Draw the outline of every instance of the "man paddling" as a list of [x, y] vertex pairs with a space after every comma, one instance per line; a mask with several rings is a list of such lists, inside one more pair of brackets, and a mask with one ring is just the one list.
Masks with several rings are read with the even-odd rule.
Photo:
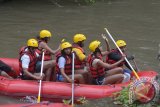
[[75, 53], [76, 54], [75, 63], [75, 67], [76, 73], [78, 73], [83, 74], [84, 72], [83, 73], [86, 61], [86, 56], [83, 48], [84, 46], [84, 41], [86, 40], [86, 36], [82, 34], [76, 34], [75, 36], [74, 34], [73, 41], [74, 43], [72, 45], [73, 48], [72, 49]]
[[[113, 64], [120, 60], [122, 57], [122, 56], [119, 50], [116, 48], [117, 49], [112, 49], [111, 51], [106, 58], [106, 62], [110, 64]], [[130, 80], [130, 78], [131, 70], [128, 64], [126, 64], [128, 63], [124, 61], [122, 62], [118, 65], [117, 66], [117, 67], [121, 67], [123, 69], [125, 77], [125, 81], [123, 82], [126, 82]], [[126, 53], [126, 47], [127, 45], [125, 41], [123, 40], [118, 40], [116, 43], [117, 45], [121, 50], [125, 55]], [[133, 60], [135, 58], [132, 56], [126, 58], [129, 60]], [[128, 68], [130, 69], [128, 69], [124, 68], [124, 64], [127, 68]]]
[[90, 78], [89, 71], [88, 73], [86, 64], [87, 60], [87, 57], [83, 48], [84, 48], [84, 43], [86, 40], [87, 39], [85, 35], [83, 34], [75, 34], [73, 38], [73, 42], [74, 42], [72, 45], [73, 49], [72, 47], [73, 52], [75, 52], [75, 73], [78, 74], [82, 74], [85, 80], [85, 83], [91, 83]]
[[[54, 81], [56, 78], [56, 72], [55, 74], [54, 68], [56, 64], [56, 60], [54, 59], [52, 59], [52, 55], [54, 55], [58, 52], [60, 51], [60, 47], [59, 46], [56, 50], [52, 50], [48, 45], [48, 43], [52, 35], [50, 31], [46, 30], [41, 30], [38, 37], [37, 36], [38, 42], [38, 49], [35, 51], [38, 52], [41, 57], [38, 59], [36, 66], [36, 72], [40, 72], [41, 66], [42, 54], [42, 50], [45, 50], [44, 61], [44, 69], [43, 69], [46, 76], [45, 80], [48, 81], [50, 81], [51, 77], [51, 75], [53, 74], [55, 76], [52, 76]], [[53, 70], [54, 72], [52, 72]]]
[[21, 76], [22, 79], [27, 80], [42, 80], [44, 76], [44, 73], [41, 77], [40, 74], [41, 73], [37, 73], [35, 72], [35, 68], [38, 58], [39, 55], [36, 51], [35, 53], [36, 48], [37, 50], [38, 44], [37, 40], [33, 39], [29, 39], [27, 42], [27, 47], [23, 48], [21, 48], [19, 62], [19, 68], [22, 75]]

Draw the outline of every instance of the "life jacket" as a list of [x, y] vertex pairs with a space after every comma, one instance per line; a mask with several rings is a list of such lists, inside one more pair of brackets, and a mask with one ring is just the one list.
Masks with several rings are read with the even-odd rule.
[[91, 53], [88, 57], [87, 62], [89, 63], [89, 67], [91, 74], [94, 79], [96, 79], [100, 77], [105, 76], [105, 71], [103, 67], [101, 66], [97, 66], [97, 68], [94, 68], [92, 65], [93, 61], [98, 58], [98, 59], [103, 60], [102, 57], [103, 56], [96, 57], [92, 54]]
[[28, 48], [24, 46], [24, 47], [21, 48], [19, 52], [19, 70], [22, 74], [20, 75], [23, 75], [23, 71], [22, 64], [21, 57], [25, 54], [29, 56], [30, 60], [28, 71], [32, 73], [36, 72], [35, 71], [35, 68], [37, 60], [37, 56], [35, 51], [34, 54], [32, 54], [28, 51], [26, 49]]
[[[44, 56], [44, 61], [47, 61], [52, 59], [51, 53], [50, 52], [46, 50]], [[38, 60], [41, 61], [42, 59], [42, 49], [36, 49], [36, 51], [40, 56]], [[38, 43], [39, 44], [44, 41], [39, 40]]]
[[[110, 53], [107, 55], [106, 59], [106, 63], [113, 64], [120, 60], [122, 57], [122, 56], [118, 49], [112, 49]], [[122, 67], [125, 62], [124, 61], [120, 63], [117, 67]], [[118, 58], [117, 59], [117, 57], [118, 57]]]
[[[75, 69], [83, 69], [86, 63], [84, 62], [86, 61], [80, 61], [77, 55], [76, 54], [75, 60], [74, 64], [75, 62]], [[75, 48], [76, 48], [82, 51], [83, 54], [85, 54], [84, 50], [82, 49], [84, 48], [82, 48], [78, 45], [74, 43], [73, 43], [72, 47]]]
[[[72, 73], [72, 57], [70, 56], [66, 56], [64, 57], [66, 61], [64, 71], [65, 69], [65, 73], [68, 75], [71, 75]], [[58, 61], [60, 57], [63, 57], [61, 53], [59, 53], [58, 55], [57, 53], [56, 60], [56, 70], [57, 74], [61, 74], [60, 69], [58, 65]]]

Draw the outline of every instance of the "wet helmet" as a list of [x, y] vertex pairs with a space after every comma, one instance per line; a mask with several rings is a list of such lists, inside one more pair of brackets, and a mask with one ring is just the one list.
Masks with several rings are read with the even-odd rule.
[[47, 30], [41, 30], [40, 33], [39, 37], [40, 35], [40, 38], [51, 37], [51, 32]]
[[89, 45], [89, 49], [93, 52], [95, 52], [96, 48], [98, 48], [101, 43], [100, 41], [96, 40], [94, 41], [92, 41]]
[[121, 47], [126, 46], [126, 42], [123, 40], [119, 40], [115, 43], [119, 46], [117, 47]]
[[73, 46], [68, 42], [63, 42], [60, 46], [61, 50], [63, 50], [67, 48], [71, 48]]
[[74, 34], [73, 41], [74, 43], [78, 43], [78, 42], [86, 40], [86, 39], [85, 35], [81, 34], [76, 34], [75, 36]]
[[27, 42], [27, 46], [34, 47], [38, 47], [38, 43], [36, 39], [29, 39]]

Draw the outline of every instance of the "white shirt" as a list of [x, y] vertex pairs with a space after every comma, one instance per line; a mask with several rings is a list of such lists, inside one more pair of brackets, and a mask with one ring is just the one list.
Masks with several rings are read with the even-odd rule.
[[61, 56], [58, 60], [58, 64], [59, 68], [65, 68], [66, 59], [65, 58]]
[[30, 61], [30, 59], [28, 55], [24, 54], [21, 58], [22, 66], [22, 68], [27, 68], [28, 69]]
[[[27, 68], [28, 69], [29, 68], [30, 58], [27, 54], [23, 54], [25, 55], [22, 55], [21, 60], [22, 64], [22, 68]], [[39, 57], [39, 55], [36, 51], [36, 56]], [[27, 48], [25, 51], [27, 51], [29, 49]]]
[[100, 62], [100, 59], [94, 59], [92, 63], [92, 66], [95, 68], [97, 68], [97, 64], [99, 60]]

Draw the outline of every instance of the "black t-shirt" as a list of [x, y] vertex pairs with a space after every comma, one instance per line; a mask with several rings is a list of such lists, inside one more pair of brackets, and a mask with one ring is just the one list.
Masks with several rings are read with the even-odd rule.
[[110, 52], [108, 56], [109, 58], [110, 59], [111, 59], [117, 62], [118, 61], [120, 60], [122, 56], [120, 56], [122, 55], [116, 52], [111, 52], [111, 54]]
[[[113, 60], [117, 62], [118, 61], [122, 58], [122, 56], [120, 52], [113, 52], [115, 51], [112, 52], [108, 54], [108, 58]], [[134, 58], [132, 55], [130, 56], [126, 56], [128, 60], [133, 60]], [[125, 60], [125, 63], [124, 63], [126, 67], [130, 69], [131, 71], [131, 69], [127, 62]]]

